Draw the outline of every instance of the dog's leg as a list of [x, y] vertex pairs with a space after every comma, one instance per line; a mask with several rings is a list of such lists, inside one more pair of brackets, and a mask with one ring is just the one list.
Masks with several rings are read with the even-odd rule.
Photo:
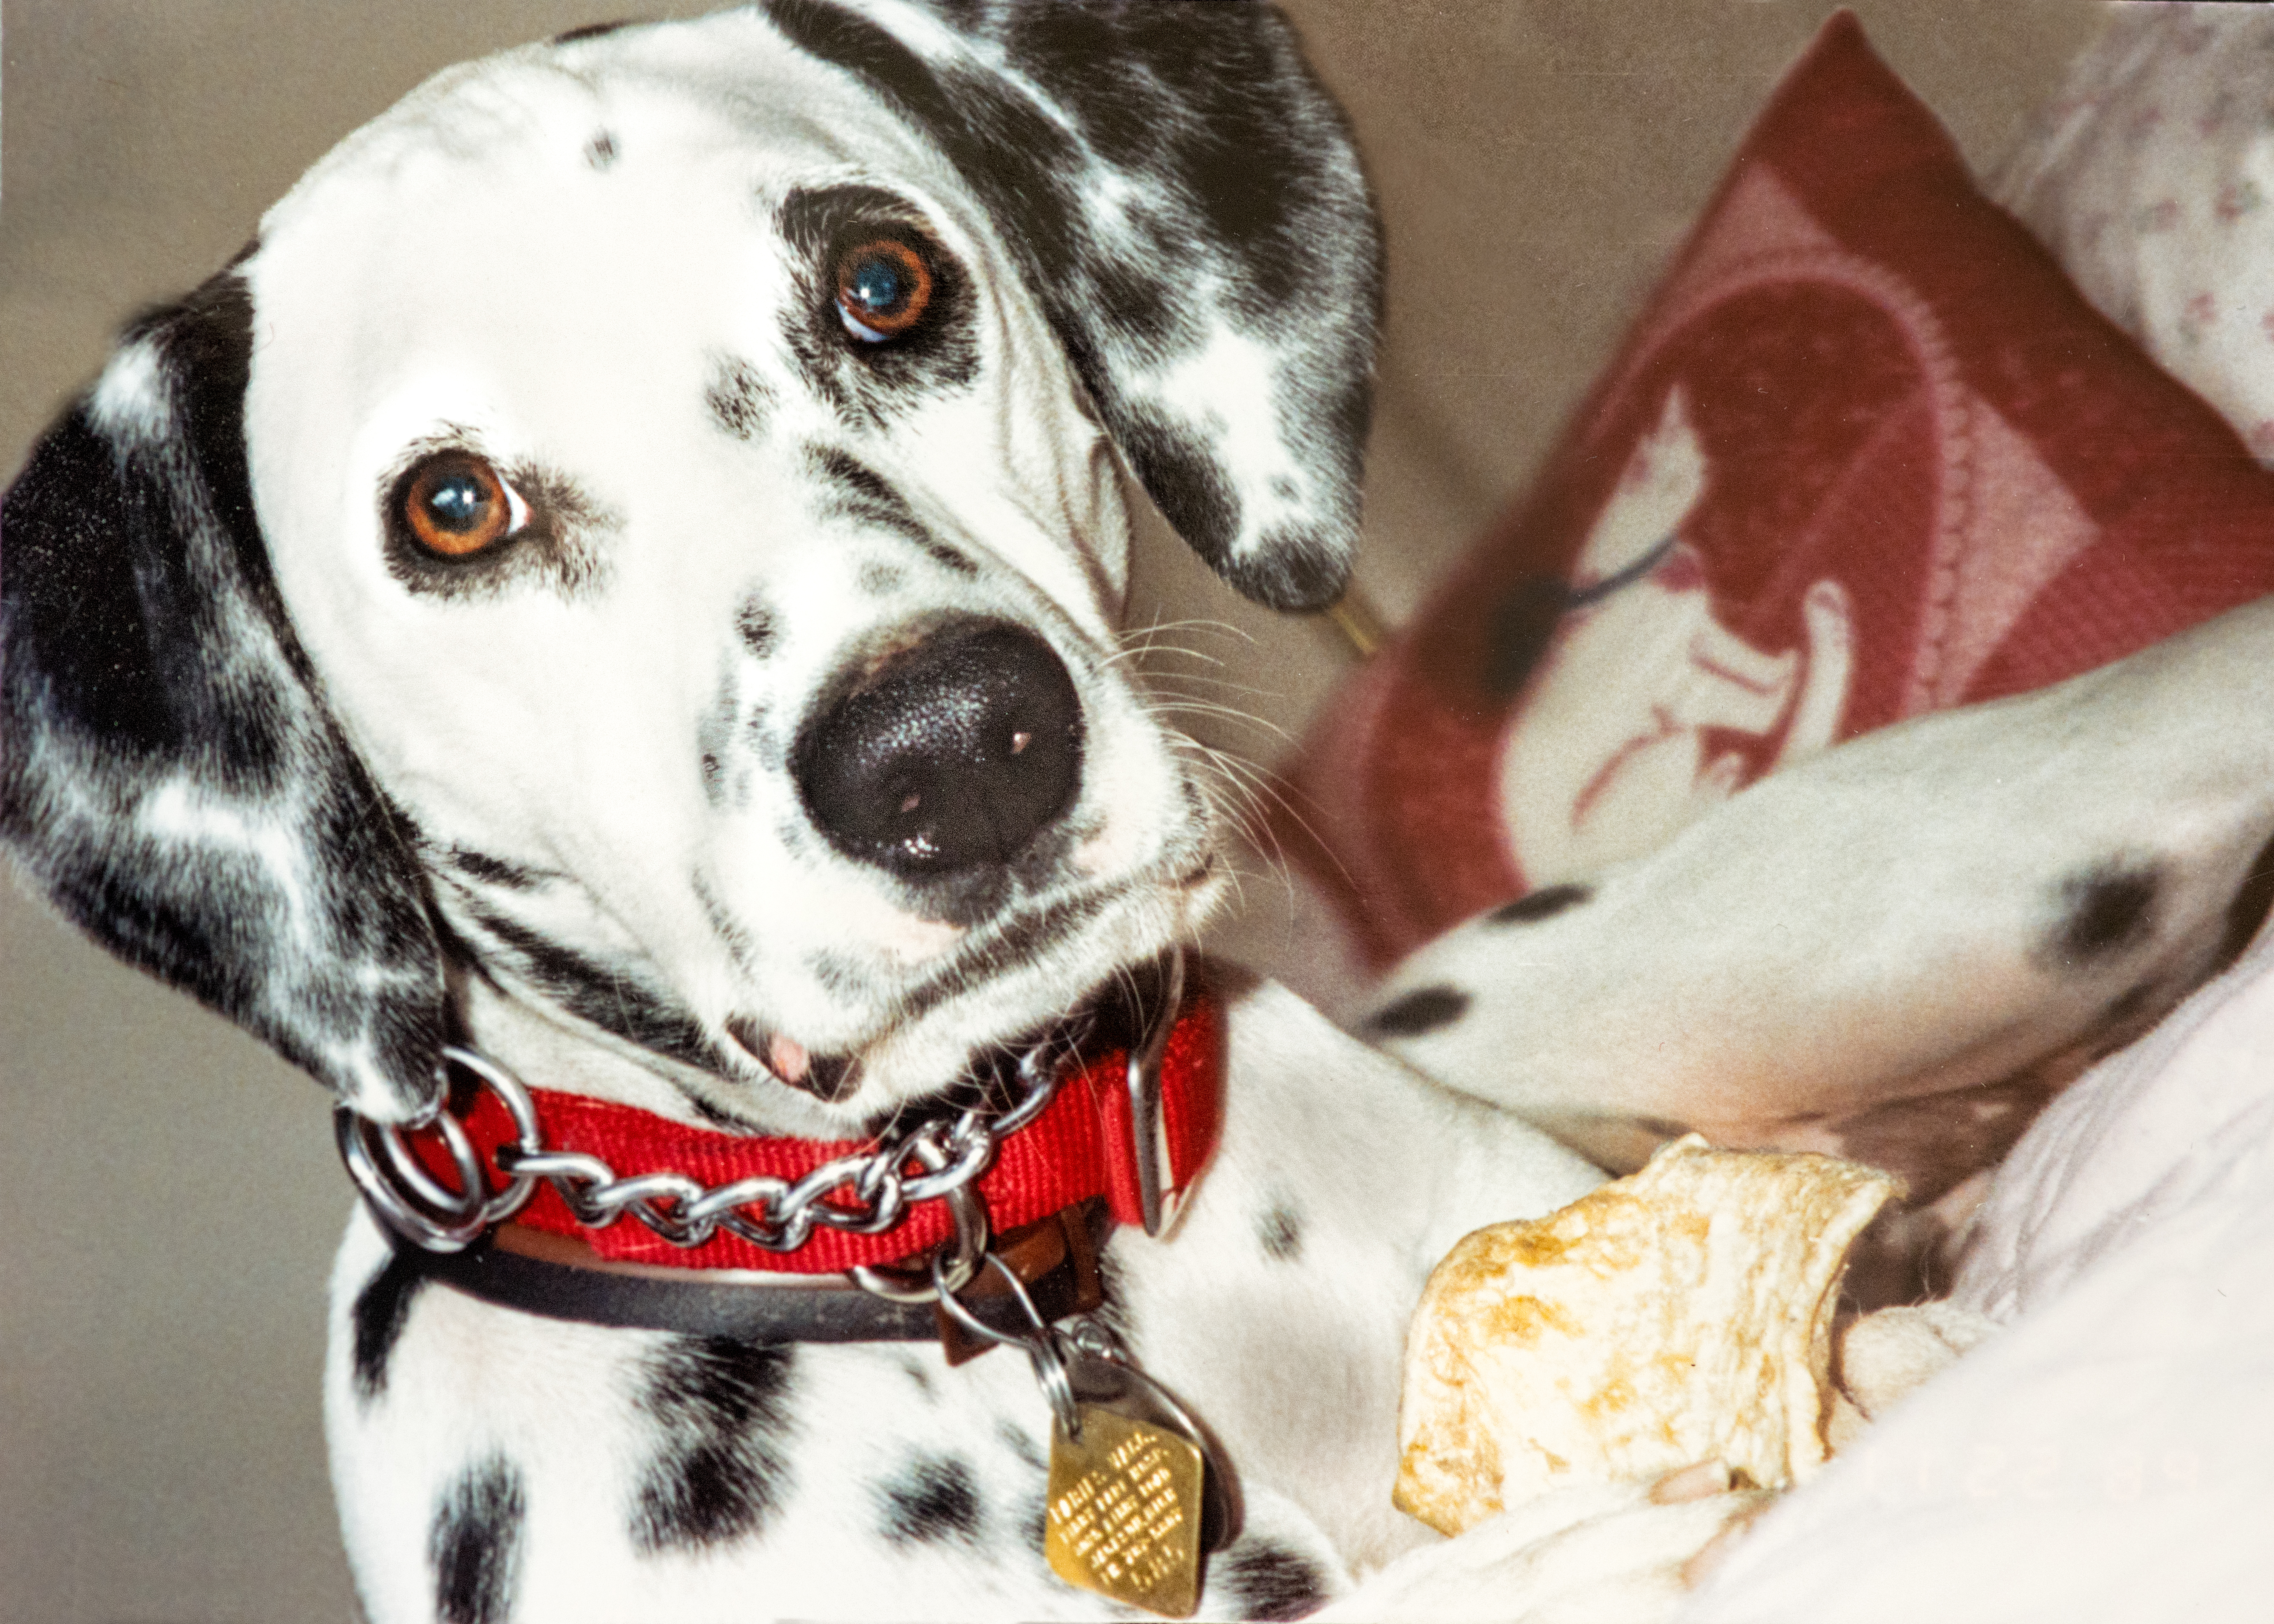
[[1399, 966], [1367, 1019], [1370, 1035], [1427, 1074], [1537, 1120], [1605, 1165], [1628, 1169], [1666, 1138], [1695, 1128], [1722, 1145], [1838, 1150], [1903, 1172], [1915, 1201], [1931, 1200], [2001, 1156], [2044, 1099], [2099, 1056], [2136, 1035], [2241, 951], [2266, 913], [2274, 821], [2274, 604], [2260, 602], [2051, 690], [1894, 726], [1771, 777], [1686, 831], [1660, 852], [1583, 885], [1546, 891], [1465, 924]]

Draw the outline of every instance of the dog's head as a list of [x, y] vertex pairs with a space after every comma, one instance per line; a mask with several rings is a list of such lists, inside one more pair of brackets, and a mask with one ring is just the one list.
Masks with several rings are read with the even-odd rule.
[[377, 1116], [423, 1109], [452, 1011], [509, 1009], [692, 1109], [790, 1132], [838, 1132], [927, 1089], [1189, 928], [1215, 884], [1208, 799], [1116, 659], [1129, 532], [1122, 473], [1242, 592], [1284, 608], [1316, 606], [1339, 589], [1352, 542], [1377, 291], [1376, 232], [1345, 132], [1266, 6], [774, 3], [743, 13], [558, 41], [441, 75], [318, 164], [228, 272], [132, 329], [94, 389], [39, 447], [6, 500], [0, 828], [65, 913], [119, 954], [196, 993]]

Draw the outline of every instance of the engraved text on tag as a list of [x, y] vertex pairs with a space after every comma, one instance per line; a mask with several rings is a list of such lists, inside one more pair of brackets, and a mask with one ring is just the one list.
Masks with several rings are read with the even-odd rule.
[[1070, 1439], [1062, 1425], [1054, 1425], [1050, 1459], [1045, 1552], [1051, 1568], [1068, 1582], [1168, 1617], [1187, 1618], [1198, 1605], [1204, 1465], [1201, 1451], [1193, 1441], [1164, 1429], [1089, 1403], [1080, 1406], [1081, 1440]]

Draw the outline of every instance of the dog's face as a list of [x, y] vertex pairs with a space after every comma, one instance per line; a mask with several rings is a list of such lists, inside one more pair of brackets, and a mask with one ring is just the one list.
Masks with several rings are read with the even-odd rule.
[[[1245, 5], [1122, 21], [1011, 9], [951, 26], [915, 7], [783, 4], [756, 12], [542, 47], [446, 75], [344, 144], [276, 208], [230, 277], [139, 333], [10, 495], [9, 706], [21, 737], [0, 787], [11, 840], [80, 922], [257, 1029], [373, 1109], [417, 1106], [449, 985], [481, 1041], [486, 1012], [508, 1006], [673, 1086], [694, 1109], [784, 1132], [839, 1134], [952, 1079], [975, 1050], [1025, 1033], [1193, 924], [1215, 889], [1208, 797], [1126, 674], [1115, 635], [1129, 540], [1125, 468], [1212, 562], [1252, 595], [1297, 606], [1332, 591], [1346, 556], [1373, 315], [1374, 247], [1354, 165], [1270, 13]], [[1261, 199], [1207, 128], [1212, 68], [1246, 64], [1233, 102], [1277, 96], [1283, 146], [1242, 154], [1290, 192]], [[60, 623], [91, 592], [113, 596], [134, 670], [88, 676]]]
[[[858, 86], [808, 56], [771, 52], [734, 77], [737, 99], [695, 102], [632, 71], [591, 85], [540, 61], [484, 76], [350, 154], [277, 212], [245, 273], [267, 335], [254, 351], [246, 408], [253, 492], [282, 597], [350, 741], [414, 828], [443, 918], [494, 977], [637, 1045], [671, 1030], [687, 1084], [732, 1115], [782, 1115], [781, 1084], [865, 1113], [953, 1074], [965, 1050], [1046, 1019], [1121, 961], [1158, 950], [1209, 891], [1205, 802], [1113, 660], [1128, 524], [1111, 446], [997, 233], [949, 167], [903, 126], [883, 124], [855, 155], [832, 137], [863, 112]], [[423, 139], [467, 108], [510, 108], [512, 122], [469, 152]]]

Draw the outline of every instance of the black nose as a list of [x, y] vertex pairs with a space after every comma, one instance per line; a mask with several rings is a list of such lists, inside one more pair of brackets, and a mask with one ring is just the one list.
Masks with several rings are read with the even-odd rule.
[[1081, 711], [1070, 676], [1050, 647], [1033, 634], [998, 621], [941, 631], [890, 657], [807, 722], [794, 748], [793, 769], [809, 816], [839, 850], [908, 878], [1008, 863], [1067, 808], [1078, 786], [1082, 753]]

